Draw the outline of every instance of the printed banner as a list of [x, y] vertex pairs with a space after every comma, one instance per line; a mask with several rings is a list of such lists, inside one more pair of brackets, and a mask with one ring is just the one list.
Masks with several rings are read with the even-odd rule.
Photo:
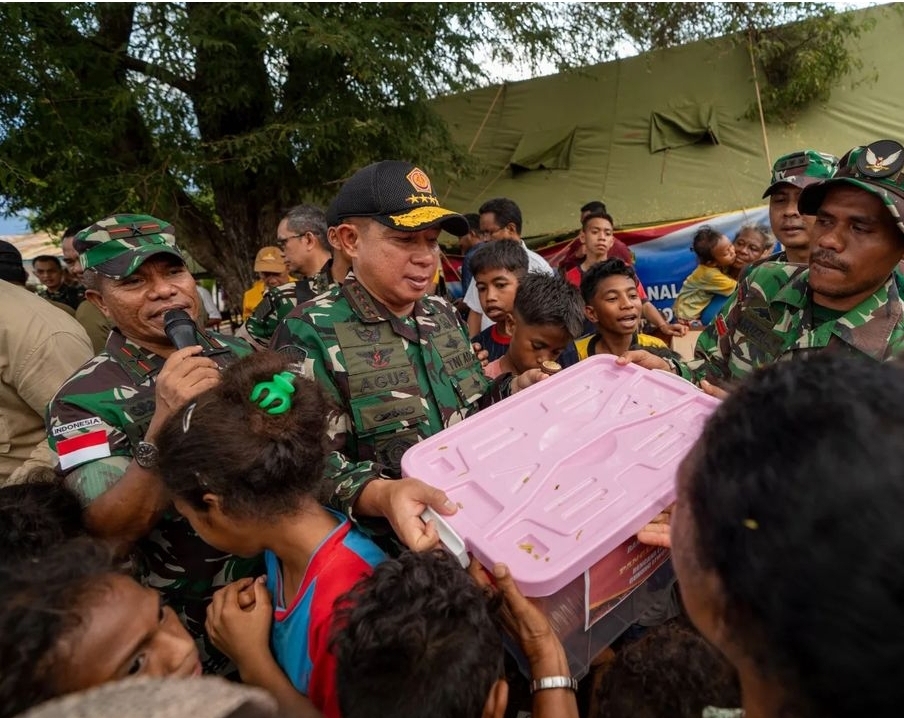
[[632, 537], [585, 572], [585, 611], [585, 630], [588, 630], [626, 598], [669, 559], [670, 553], [667, 549], [640, 544], [636, 537]]

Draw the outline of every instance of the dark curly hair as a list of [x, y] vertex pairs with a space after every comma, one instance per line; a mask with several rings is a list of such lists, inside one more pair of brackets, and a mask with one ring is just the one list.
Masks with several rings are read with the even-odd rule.
[[88, 534], [83, 519], [82, 507], [76, 494], [61, 484], [40, 481], [0, 487], [0, 566], [13, 566], [19, 562], [38, 558], [49, 549], [67, 540]]
[[[202, 497], [210, 492], [221, 497], [223, 513], [257, 518], [294, 513], [303, 497], [322, 494], [325, 459], [329, 451], [326, 430], [331, 405], [317, 382], [301, 377], [301, 367], [281, 353], [263, 351], [247, 356], [223, 370], [220, 383], [177, 412], [164, 426], [157, 438], [160, 472], [165, 484], [172, 494], [199, 510], [207, 510]], [[270, 414], [249, 399], [257, 383], [271, 381], [274, 375], [286, 371], [296, 373], [290, 409], [282, 414]]]
[[679, 618], [650, 629], [638, 640], [623, 647], [602, 678], [596, 693], [596, 715], [607, 718], [700, 718], [706, 706], [739, 707], [741, 699], [737, 675], [731, 666], [694, 628]]
[[342, 718], [472, 718], [480, 715], [493, 684], [503, 676], [503, 646], [497, 617], [498, 601], [489, 599], [452, 557], [443, 551], [420, 553], [406, 552], [375, 567], [373, 574], [361, 580], [348, 594], [338, 601], [331, 647], [337, 659], [337, 686]]
[[28, 565], [27, 572], [8, 565], [0, 567], [0, 693], [0, 718], [15, 716], [31, 707], [60, 694], [55, 677], [60, 673], [60, 662], [65, 659], [61, 642], [81, 628], [83, 611], [99, 592], [107, 589], [108, 584], [104, 579], [114, 573], [111, 550], [103, 544], [88, 538], [77, 538], [47, 551]]
[[580, 292], [585, 304], [590, 305], [601, 282], [611, 276], [624, 276], [636, 282], [636, 271], [621, 259], [613, 258], [595, 263], [588, 268], [581, 279]]
[[901, 460], [904, 450], [904, 374], [900, 368], [858, 356], [821, 352], [796, 361], [776, 364], [755, 372], [713, 414], [685, 467], [678, 500], [688, 506], [695, 563], [718, 576], [726, 607], [724, 618], [733, 643], [756, 663], [762, 676], [783, 690], [788, 715], [827, 718], [898, 714], [904, 704], [904, 684], [893, 678], [893, 672], [904, 663], [904, 573], [899, 568], [904, 551], [904, 471]]
[[714, 261], [712, 252], [717, 246], [723, 235], [719, 232], [708, 225], [704, 225], [695, 232], [692, 242], [692, 250], [696, 255], [700, 263], [706, 263]]

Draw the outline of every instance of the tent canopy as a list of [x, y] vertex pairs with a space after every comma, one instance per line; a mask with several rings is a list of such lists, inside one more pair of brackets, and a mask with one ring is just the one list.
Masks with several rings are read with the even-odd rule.
[[904, 140], [904, 93], [900, 88], [898, 46], [904, 34], [904, 15], [891, 5], [856, 11], [859, 15], [875, 18], [875, 25], [855, 42], [864, 66], [832, 89], [830, 101], [811, 105], [793, 125], [768, 124], [766, 128], [770, 157], [766, 153], [760, 122], [743, 117], [757, 98], [747, 43], [718, 38], [588, 67], [572, 72], [494, 86], [435, 100], [435, 106], [448, 123], [455, 140], [467, 148], [484, 166], [479, 176], [452, 184], [437, 182], [440, 195], [451, 208], [469, 213], [490, 197], [505, 196], [514, 199], [523, 210], [525, 237], [552, 237], [575, 231], [580, 206], [591, 200], [604, 200], [620, 227], [629, 227], [722, 213], [759, 205], [770, 175], [771, 163], [780, 155], [808, 147], [841, 155], [852, 147], [885, 137]]

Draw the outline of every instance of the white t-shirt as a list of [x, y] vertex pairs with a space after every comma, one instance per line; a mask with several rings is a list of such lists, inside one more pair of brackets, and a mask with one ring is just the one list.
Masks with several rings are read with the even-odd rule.
[[196, 285], [197, 290], [208, 316], [212, 320], [221, 320], [222, 316], [210, 292], [206, 288], [201, 285]]
[[[479, 301], [479, 297], [475, 281], [473, 278], [464, 296], [464, 303], [473, 311], [481, 315], [481, 331], [493, 325], [495, 323], [482, 314], [482, 309]], [[527, 253], [528, 259], [528, 273], [543, 273], [552, 275], [556, 273], [546, 260], [540, 255], [529, 249], [522, 240], [521, 243]], [[511, 241], [509, 240], [495, 240], [498, 241]]]

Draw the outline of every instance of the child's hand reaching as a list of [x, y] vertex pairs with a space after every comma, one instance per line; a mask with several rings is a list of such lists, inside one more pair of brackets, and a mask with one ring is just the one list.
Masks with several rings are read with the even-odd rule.
[[207, 611], [205, 628], [215, 647], [232, 659], [242, 673], [259, 660], [270, 656], [269, 639], [272, 622], [272, 601], [265, 584], [265, 576], [256, 579], [246, 578], [232, 583], [217, 591]]
[[675, 506], [674, 502], [639, 531], [636, 538], [642, 543], [652, 546], [657, 546], [671, 549], [671, 516]]

